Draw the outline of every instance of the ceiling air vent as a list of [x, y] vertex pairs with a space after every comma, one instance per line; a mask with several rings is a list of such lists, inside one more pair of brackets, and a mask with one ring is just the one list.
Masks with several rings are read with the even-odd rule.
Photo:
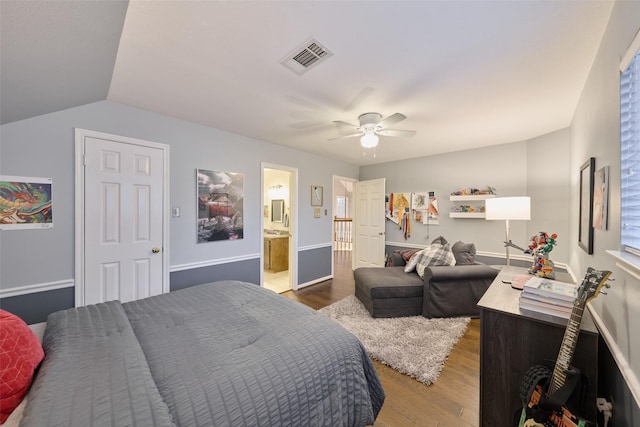
[[295, 49], [282, 60], [281, 63], [298, 74], [302, 74], [326, 59], [333, 54], [325, 48], [316, 39], [310, 39]]

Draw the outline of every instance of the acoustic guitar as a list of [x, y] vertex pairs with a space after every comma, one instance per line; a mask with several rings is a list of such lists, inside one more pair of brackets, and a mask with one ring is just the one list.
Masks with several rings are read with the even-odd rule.
[[594, 424], [572, 413], [566, 405], [567, 401], [572, 394], [580, 378], [580, 372], [571, 365], [579, 334], [581, 322], [586, 303], [599, 295], [603, 286], [609, 289], [610, 285], [606, 283], [611, 271], [600, 271], [589, 267], [585, 276], [578, 290], [577, 296], [574, 301], [571, 315], [569, 319], [553, 371], [546, 365], [533, 365], [525, 374], [520, 391], [523, 407], [519, 421], [518, 427], [586, 427]]

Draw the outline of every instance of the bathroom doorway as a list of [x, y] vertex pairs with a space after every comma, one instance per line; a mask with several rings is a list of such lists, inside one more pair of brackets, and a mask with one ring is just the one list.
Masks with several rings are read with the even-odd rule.
[[278, 293], [286, 292], [297, 287], [297, 283], [293, 280], [297, 262], [297, 253], [295, 235], [295, 204], [296, 170], [274, 165], [263, 165], [263, 241], [262, 252], [263, 278], [262, 283], [264, 287]]

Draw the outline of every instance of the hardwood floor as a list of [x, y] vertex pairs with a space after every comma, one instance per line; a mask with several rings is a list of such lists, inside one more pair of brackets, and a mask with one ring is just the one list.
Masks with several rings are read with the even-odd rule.
[[[374, 360], [374, 363], [386, 393], [385, 403], [373, 427], [407, 427], [411, 426], [430, 427], [455, 427], [478, 426], [479, 420], [479, 361], [480, 325], [478, 319], [472, 319], [467, 331], [451, 352], [437, 381], [429, 387]], [[333, 279], [295, 291], [289, 291], [280, 295], [296, 300], [316, 309], [329, 305], [354, 293], [353, 273], [351, 269], [351, 251], [334, 252], [335, 271]]]

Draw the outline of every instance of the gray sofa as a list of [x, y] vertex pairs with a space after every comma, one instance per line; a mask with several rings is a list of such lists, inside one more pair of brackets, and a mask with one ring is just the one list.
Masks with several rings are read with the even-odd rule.
[[[427, 318], [456, 317], [464, 316], [479, 317], [477, 303], [497, 275], [499, 270], [474, 261], [468, 256], [453, 266], [438, 266], [426, 267], [423, 280], [415, 271], [408, 273], [404, 272], [405, 260], [399, 252], [391, 253], [391, 266], [383, 268], [367, 267], [359, 268], [354, 271], [355, 287], [355, 294], [373, 317], [398, 317], [422, 315]], [[473, 247], [473, 259], [475, 258], [475, 247]]]

